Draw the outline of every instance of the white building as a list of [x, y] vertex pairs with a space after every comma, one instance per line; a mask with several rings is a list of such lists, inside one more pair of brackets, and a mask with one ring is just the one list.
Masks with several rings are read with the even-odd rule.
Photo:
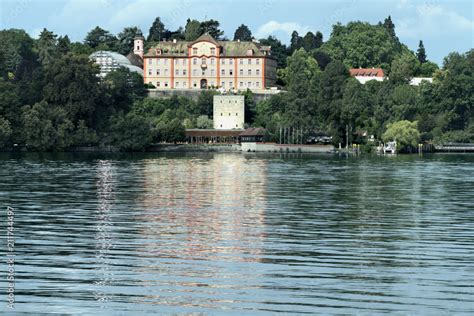
[[433, 81], [433, 78], [429, 77], [415, 77], [411, 79], [410, 84], [411, 85], [415, 86], [419, 86], [420, 85], [422, 81], [426, 81], [430, 83], [434, 82]]
[[215, 95], [213, 101], [213, 115], [214, 129], [226, 130], [235, 129], [244, 129], [245, 109], [245, 103], [243, 95]]

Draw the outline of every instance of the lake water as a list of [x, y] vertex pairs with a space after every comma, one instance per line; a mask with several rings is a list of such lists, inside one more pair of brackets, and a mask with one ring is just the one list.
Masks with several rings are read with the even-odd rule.
[[[170, 154], [78, 155], [56, 154], [0, 155], [1, 257], [8, 256], [6, 241], [7, 206], [14, 208], [15, 253], [15, 311], [36, 314], [42, 312], [69, 314], [138, 315], [172, 313], [255, 315], [279, 313], [354, 314], [449, 315], [474, 313], [474, 155], [445, 155], [381, 157], [371, 156], [356, 157], [240, 154]], [[0, 310], [7, 311], [6, 259], [1, 261]]]

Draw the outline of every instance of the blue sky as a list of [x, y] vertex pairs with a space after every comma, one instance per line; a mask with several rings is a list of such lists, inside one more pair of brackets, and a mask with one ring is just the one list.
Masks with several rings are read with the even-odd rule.
[[167, 27], [172, 30], [185, 25], [187, 17], [200, 20], [213, 18], [218, 20], [227, 37], [231, 38], [237, 26], [243, 23], [249, 26], [255, 36], [259, 38], [274, 35], [287, 44], [291, 33], [295, 28], [302, 36], [308, 31], [321, 31], [328, 39], [333, 24], [337, 22], [345, 23], [349, 21], [358, 20], [376, 23], [390, 14], [396, 26], [397, 34], [403, 43], [407, 44], [412, 50], [416, 50], [419, 39], [423, 40], [429, 59], [441, 64], [444, 57], [451, 51], [466, 52], [474, 46], [474, 9], [473, 2], [468, 0], [331, 0], [223, 0], [217, 1], [203, 0], [39, 0], [0, 0], [0, 28], [23, 28], [35, 38], [44, 27], [60, 35], [68, 35], [73, 41], [82, 41], [89, 30], [98, 25], [116, 34], [127, 26], [139, 26], [146, 35], [155, 17], [160, 16]]

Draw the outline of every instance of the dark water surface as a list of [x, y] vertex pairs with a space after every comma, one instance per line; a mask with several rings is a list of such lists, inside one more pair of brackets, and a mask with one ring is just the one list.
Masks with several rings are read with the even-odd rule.
[[[0, 155], [1, 258], [7, 256], [6, 235], [6, 206], [15, 208], [15, 311], [36, 314], [40, 312], [71, 314], [133, 315], [178, 313], [251, 315], [281, 313], [296, 314], [384, 314], [450, 315], [474, 313], [474, 155], [448, 155], [381, 157], [362, 157], [251, 155], [218, 154], [68, 155]], [[6, 311], [6, 260], [2, 260], [0, 287], [0, 311]]]

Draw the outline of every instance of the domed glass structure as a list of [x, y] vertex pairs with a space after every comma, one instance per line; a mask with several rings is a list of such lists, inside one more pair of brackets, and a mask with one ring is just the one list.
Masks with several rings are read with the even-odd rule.
[[122, 55], [115, 52], [107, 51], [96, 51], [88, 57], [100, 66], [100, 76], [104, 77], [113, 70], [117, 69], [121, 67], [127, 67], [131, 72], [135, 72], [143, 76], [143, 69], [132, 64], [128, 58]]

